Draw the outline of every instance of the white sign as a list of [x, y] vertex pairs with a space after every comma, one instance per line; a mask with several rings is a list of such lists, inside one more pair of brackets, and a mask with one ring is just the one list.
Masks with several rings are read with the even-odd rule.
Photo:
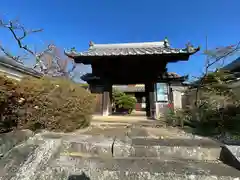
[[141, 103], [141, 108], [146, 108], [146, 103]]

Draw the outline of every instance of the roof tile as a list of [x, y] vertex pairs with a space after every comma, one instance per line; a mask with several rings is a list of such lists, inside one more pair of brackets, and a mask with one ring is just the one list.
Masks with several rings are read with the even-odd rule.
[[198, 48], [188, 48], [182, 49], [172, 48], [166, 45], [162, 42], [150, 42], [146, 43], [132, 43], [112, 44], [92, 44], [88, 50], [79, 53], [73, 52], [67, 52], [65, 53], [71, 56], [116, 56], [123, 55], [121, 56], [132, 55], [140, 55], [161, 54], [175, 54], [182, 53], [191, 54], [196, 52], [200, 49]]

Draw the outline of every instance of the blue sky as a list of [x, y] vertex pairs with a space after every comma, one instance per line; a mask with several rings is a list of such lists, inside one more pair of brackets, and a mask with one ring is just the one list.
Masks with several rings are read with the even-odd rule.
[[[54, 43], [63, 49], [74, 47], [79, 51], [87, 49], [90, 40], [97, 43], [145, 42], [150, 41], [162, 41], [166, 35], [172, 47], [183, 48], [189, 40], [193, 45], [205, 48], [205, 37], [208, 36], [208, 44], [209, 48], [237, 43], [240, 39], [240, 0], [203, 0], [199, 1], [185, 0], [87, 0], [35, 0], [33, 4], [33, 0], [12, 0], [10, 1], [1, 1], [0, 12], [0, 16], [6, 19], [18, 18], [26, 27], [33, 28], [43, 28], [44, 32], [34, 35], [26, 41], [28, 44], [34, 46], [39, 50], [49, 43]], [[204, 63], [204, 57], [201, 52], [192, 56], [188, 62], [180, 62], [168, 65], [169, 71], [173, 71], [182, 75], [189, 74], [197, 77], [202, 71]], [[9, 33], [5, 30], [0, 29], [0, 42], [13, 52], [18, 53], [16, 46]], [[90, 71], [90, 68], [81, 66], [80, 71], [86, 72]]]

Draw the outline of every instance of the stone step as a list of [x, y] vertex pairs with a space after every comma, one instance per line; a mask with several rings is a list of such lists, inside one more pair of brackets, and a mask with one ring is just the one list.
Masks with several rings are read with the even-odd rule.
[[0, 160], [0, 180], [27, 180], [32, 179], [30, 180], [35, 180], [35, 174], [37, 174], [39, 170], [44, 169], [48, 166], [48, 162], [53, 159], [56, 159], [55, 154], [56, 156], [59, 154], [61, 143], [61, 139], [42, 139], [40, 135], [37, 135], [31, 138], [26, 141], [20, 145], [16, 146], [3, 156]]
[[123, 122], [111, 121], [107, 121], [101, 122], [92, 120], [94, 121], [91, 122], [91, 126], [96, 127], [126, 127], [130, 126], [139, 127], [144, 127], [155, 128], [164, 127], [167, 125], [164, 122], [160, 121], [142, 121], [133, 123]]
[[2, 180], [6, 180], [10, 179], [15, 176], [15, 175], [20, 169], [22, 164], [23, 164], [32, 156], [34, 151], [36, 151], [43, 142], [38, 140], [38, 137], [31, 137], [26, 141], [22, 143], [15, 146], [3, 155], [4, 156], [0, 158], [0, 179]]
[[21, 145], [18, 147], [16, 147], [11, 150], [0, 159], [0, 179], [3, 180], [8, 180], [15, 176], [18, 171], [23, 163], [27, 160], [30, 155], [31, 157], [32, 152], [37, 149], [38, 145], [30, 144], [28, 145]]
[[207, 140], [194, 140], [190, 139], [186, 140], [178, 139], [167, 139], [163, 140], [157, 139], [145, 139], [141, 138], [121, 140], [117, 139], [106, 138], [99, 136], [85, 136], [85, 138], [74, 139], [72, 138], [63, 142], [62, 153], [74, 154], [81, 153], [88, 154], [88, 156], [113, 157], [151, 157], [161, 159], [178, 159], [201, 160], [218, 160], [220, 156], [221, 150], [221, 145], [213, 141]]
[[185, 147], [199, 146], [203, 147], [212, 148], [220, 147], [222, 145], [218, 142], [210, 139], [158, 139], [144, 138], [146, 139], [139, 138], [135, 138], [133, 139], [132, 140], [132, 144], [136, 145], [140, 145], [157, 146], [155, 145], [162, 146], [187, 146]]
[[2, 156], [7, 152], [13, 148], [15, 146], [22, 143], [22, 142], [26, 141], [26, 140], [34, 135], [32, 131], [28, 130], [16, 130], [18, 131], [14, 131], [6, 133], [0, 134], [0, 155]]
[[[153, 159], [119, 158], [100, 158], [94, 157], [86, 158], [80, 157], [60, 156], [56, 161], [51, 164], [51, 171], [57, 174], [65, 174], [62, 176], [66, 179], [82, 179], [119, 180], [145, 180], [149, 179], [154, 180], [159, 180], [163, 179], [168, 180], [175, 180], [173, 179], [184, 180], [188, 179], [191, 180], [214, 180], [218, 179], [225, 180], [239, 180], [240, 172], [234, 168], [220, 163], [215, 163], [192, 161], [183, 160], [173, 161], [164, 161]], [[40, 175], [38, 178], [39, 180], [43, 179]]]
[[218, 160], [220, 155], [221, 149], [222, 148], [212, 148], [192, 147], [171, 146], [133, 146], [128, 149], [124, 149], [124, 151], [120, 151], [122, 147], [115, 147], [114, 150], [114, 157], [154, 157], [160, 159], [169, 158], [167, 159], [174, 158], [179, 159], [200, 160]]

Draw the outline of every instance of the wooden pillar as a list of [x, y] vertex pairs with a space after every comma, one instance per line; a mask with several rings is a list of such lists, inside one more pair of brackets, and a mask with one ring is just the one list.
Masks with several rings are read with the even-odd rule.
[[[170, 104], [174, 105], [174, 94], [172, 93], [174, 93], [172, 88], [171, 87], [170, 83], [168, 89], [169, 87], [169, 92], [168, 90], [169, 94], [168, 93], [169, 102]], [[174, 107], [173, 106], [173, 108], [174, 108]]]
[[151, 119], [155, 119], [156, 113], [156, 105], [155, 101], [156, 103], [155, 98], [155, 85], [154, 83], [150, 83], [149, 86], [149, 95], [150, 109], [150, 117]]
[[147, 88], [146, 87], [146, 83], [145, 86], [145, 101], [146, 107], [145, 105], [146, 116], [149, 117], [150, 117], [150, 107], [149, 96], [149, 92]]
[[145, 84], [146, 100], [146, 114], [149, 119], [155, 119], [156, 114], [156, 110], [155, 95], [155, 87], [154, 83], [147, 83]]
[[111, 114], [112, 114], [112, 105], [111, 101], [112, 97], [111, 98], [112, 94], [112, 85], [109, 83], [105, 83], [107, 84], [104, 84], [103, 96], [102, 113], [103, 116], [107, 116]]
[[96, 98], [95, 101], [96, 99], [95, 113], [99, 114], [103, 114], [103, 94], [104, 90], [103, 89], [103, 85], [99, 84], [89, 84], [89, 88], [92, 94], [94, 94]]
[[109, 90], [110, 88], [109, 95], [109, 99], [110, 103], [109, 101], [110, 105], [108, 110], [110, 111], [109, 112], [109, 115], [112, 115], [112, 104], [113, 100], [112, 95], [112, 84], [110, 84]]

